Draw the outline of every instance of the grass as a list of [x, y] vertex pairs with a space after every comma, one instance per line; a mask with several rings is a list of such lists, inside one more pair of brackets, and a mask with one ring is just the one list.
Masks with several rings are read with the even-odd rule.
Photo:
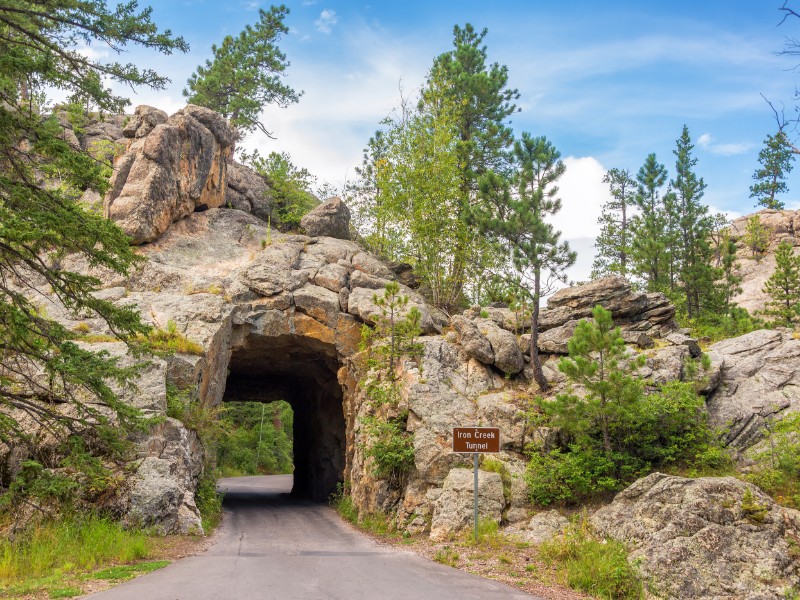
[[331, 504], [340, 516], [352, 524], [369, 533], [380, 536], [385, 536], [396, 533], [396, 529], [386, 514], [380, 512], [360, 514], [351, 497], [340, 489], [331, 497]]
[[627, 550], [624, 545], [616, 541], [601, 539], [595, 535], [586, 519], [581, 518], [562, 535], [540, 545], [538, 553], [547, 566], [556, 569], [556, 579], [574, 589], [586, 592], [598, 597], [614, 600], [638, 599], [642, 597], [644, 592], [642, 583], [637, 576], [635, 569], [627, 560]]
[[137, 336], [137, 341], [157, 352], [180, 353], [186, 354], [201, 355], [205, 353], [203, 346], [187, 338], [173, 327], [168, 326], [167, 330], [155, 328], [146, 336], [141, 335]]
[[106, 568], [96, 572], [91, 575], [91, 579], [100, 579], [122, 581], [132, 578], [140, 574], [148, 573], [167, 566], [171, 561], [152, 561], [128, 565], [119, 565]]
[[[11, 597], [45, 591], [53, 598], [71, 597], [84, 592], [75, 585], [76, 578], [97, 569], [119, 564], [141, 561], [149, 556], [151, 544], [146, 532], [139, 530], [126, 530], [112, 520], [94, 515], [66, 516], [61, 521], [46, 521], [32, 526], [10, 538], [0, 539], [0, 595]], [[136, 567], [141, 570], [147, 567]]]

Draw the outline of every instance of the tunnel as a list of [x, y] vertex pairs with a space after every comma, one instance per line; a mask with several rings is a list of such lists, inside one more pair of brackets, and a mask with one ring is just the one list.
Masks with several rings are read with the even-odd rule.
[[293, 335], [269, 336], [250, 335], [232, 351], [223, 402], [243, 401], [270, 402], [283, 399], [290, 404], [294, 413], [294, 481], [292, 495], [316, 501], [325, 501], [343, 479], [345, 460], [345, 421], [342, 404], [343, 399], [342, 390], [337, 380], [338, 361], [335, 347], [315, 339]]

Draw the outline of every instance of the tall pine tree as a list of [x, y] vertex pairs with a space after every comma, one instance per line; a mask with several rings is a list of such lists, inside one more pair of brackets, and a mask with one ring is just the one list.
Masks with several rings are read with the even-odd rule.
[[511, 184], [503, 177], [493, 172], [488, 173], [481, 181], [480, 189], [482, 202], [474, 207], [471, 214], [480, 231], [493, 239], [507, 250], [509, 260], [520, 280], [528, 284], [525, 289], [531, 299], [531, 333], [530, 352], [535, 381], [543, 392], [549, 387], [543, 373], [538, 351], [538, 331], [540, 299], [550, 277], [563, 277], [564, 270], [575, 263], [576, 256], [567, 243], [560, 241], [560, 233], [544, 220], [562, 209], [555, 183], [565, 171], [565, 167], [556, 148], [544, 137], [533, 137], [524, 132], [521, 139], [515, 142], [513, 152], [516, 167]]
[[710, 236], [713, 229], [713, 219], [708, 213], [708, 207], [701, 202], [706, 186], [702, 178], [698, 178], [693, 170], [698, 160], [692, 154], [693, 146], [688, 129], [684, 124], [682, 132], [676, 143], [676, 148], [673, 152], [676, 157], [676, 178], [670, 182], [676, 196], [672, 208], [672, 219], [677, 228], [677, 247], [679, 251], [679, 279], [684, 298], [687, 317], [691, 319], [699, 316], [705, 300], [712, 295], [716, 274], [710, 263], [713, 252], [709, 242]]
[[608, 274], [617, 274], [627, 278], [629, 272], [630, 236], [630, 210], [634, 202], [636, 187], [636, 183], [628, 170], [613, 168], [605, 174], [603, 182], [609, 185], [611, 199], [603, 205], [601, 216], [597, 219], [600, 226], [600, 233], [595, 241], [596, 255], [592, 269], [592, 277], [596, 278]]
[[793, 168], [794, 154], [790, 143], [785, 133], [781, 130], [774, 135], [768, 135], [764, 142], [764, 146], [758, 156], [759, 165], [753, 176], [754, 182], [750, 188], [750, 197], [756, 199], [757, 205], [772, 209], [780, 210], [784, 208], [784, 203], [777, 198], [778, 194], [786, 193], [788, 189], [786, 178]]
[[667, 180], [667, 171], [663, 164], [658, 163], [655, 153], [650, 153], [636, 176], [638, 186], [634, 201], [639, 213], [632, 218], [631, 223], [632, 236], [631, 245], [631, 271], [644, 279], [648, 291], [664, 291], [668, 286], [668, 280], [665, 256], [666, 238], [665, 234], [667, 225], [663, 199], [660, 192]]
[[269, 12], [259, 8], [259, 21], [254, 25], [248, 25], [236, 37], [226, 36], [220, 46], [212, 45], [213, 60], [208, 60], [191, 75], [183, 92], [189, 102], [210, 108], [228, 118], [237, 131], [240, 137], [257, 129], [271, 137], [270, 133], [259, 118], [265, 105], [272, 104], [285, 107], [299, 100], [299, 94], [280, 79], [290, 64], [277, 45], [282, 35], [289, 32], [284, 20], [289, 11], [285, 6], [270, 6]]
[[[422, 92], [420, 104], [424, 111], [437, 115], [442, 105], [447, 112], [454, 106], [457, 133], [458, 201], [458, 218], [465, 219], [471, 205], [477, 200], [478, 180], [490, 170], [499, 173], [506, 172], [508, 151], [513, 142], [513, 134], [507, 123], [508, 117], [518, 110], [513, 101], [519, 98], [519, 91], [508, 87], [508, 69], [496, 63], [488, 64], [487, 48], [484, 44], [487, 28], [479, 32], [468, 22], [463, 28], [457, 25], [453, 29], [453, 49], [436, 57]], [[467, 271], [477, 258], [475, 251], [480, 242], [475, 235], [462, 238], [451, 250], [454, 265], [453, 278], [463, 286], [468, 283]]]

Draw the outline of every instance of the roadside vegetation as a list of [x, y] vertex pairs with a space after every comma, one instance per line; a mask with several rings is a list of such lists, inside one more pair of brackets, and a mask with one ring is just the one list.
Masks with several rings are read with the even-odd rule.
[[5, 515], [3, 527], [6, 534], [0, 542], [0, 596], [7, 598], [65, 598], [81, 595], [165, 566], [172, 561], [162, 558], [175, 553], [170, 547], [176, 541], [139, 529], [126, 529], [113, 519], [90, 513], [71, 513], [52, 519], [43, 519], [22, 528], [16, 528], [9, 515]]

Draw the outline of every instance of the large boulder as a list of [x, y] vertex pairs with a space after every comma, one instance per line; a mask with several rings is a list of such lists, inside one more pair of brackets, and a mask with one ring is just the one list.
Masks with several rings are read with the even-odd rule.
[[196, 211], [224, 205], [226, 190], [226, 168], [234, 137], [233, 131], [224, 118], [207, 108], [189, 105], [154, 127], [145, 135], [136, 139], [140, 132], [149, 128], [150, 122], [159, 120], [152, 111], [137, 118], [142, 122], [132, 134], [126, 127], [126, 134], [136, 138], [122, 157], [116, 163], [110, 189], [104, 201], [105, 215], [118, 224], [136, 245], [153, 241], [165, 232], [172, 223]]
[[[474, 522], [474, 471], [467, 469], [457, 468], [450, 471], [445, 480], [442, 490], [435, 502], [431, 527], [431, 538], [435, 540], [443, 540], [469, 527]], [[496, 473], [479, 470], [478, 497], [479, 519], [493, 521], [499, 524], [505, 504], [501, 476]]]
[[787, 597], [800, 576], [800, 564], [794, 546], [800, 538], [800, 513], [781, 507], [756, 487], [731, 477], [690, 479], [654, 473], [636, 482], [617, 496], [611, 504], [600, 509], [591, 517], [591, 522], [600, 534], [629, 544], [631, 548], [629, 559], [640, 571], [643, 577], [660, 597], [687, 599], [778, 599]]
[[312, 237], [323, 236], [346, 240], [350, 240], [350, 219], [351, 215], [349, 209], [339, 197], [333, 197], [313, 209], [301, 218], [300, 224], [307, 234]]
[[263, 177], [250, 168], [232, 160], [227, 163], [227, 187], [225, 193], [225, 206], [253, 214], [264, 222], [275, 222], [272, 200], [267, 183]]
[[629, 282], [621, 277], [613, 276], [595, 280], [588, 283], [561, 289], [548, 299], [547, 307], [541, 312], [539, 323], [542, 331], [562, 326], [572, 320], [591, 317], [593, 308], [599, 304], [612, 313], [615, 324], [626, 330], [645, 332], [652, 336], [663, 336], [677, 327], [674, 321], [675, 309], [665, 296], [659, 293], [645, 293], [633, 291]]
[[746, 449], [763, 437], [767, 421], [779, 418], [788, 413], [800, 410], [800, 342], [790, 334], [774, 330], [760, 330], [719, 342], [710, 347], [709, 353], [715, 363], [721, 364], [720, 383], [709, 396], [707, 403], [711, 424], [726, 430], [726, 442], [735, 449]]
[[151, 527], [163, 534], [182, 533], [203, 533], [200, 514], [195, 503], [194, 494], [204, 465], [204, 451], [196, 434], [174, 419], [167, 418], [139, 440], [139, 446], [143, 454], [135, 474], [130, 481], [129, 499], [130, 505], [126, 518], [128, 523], [135, 526]]

